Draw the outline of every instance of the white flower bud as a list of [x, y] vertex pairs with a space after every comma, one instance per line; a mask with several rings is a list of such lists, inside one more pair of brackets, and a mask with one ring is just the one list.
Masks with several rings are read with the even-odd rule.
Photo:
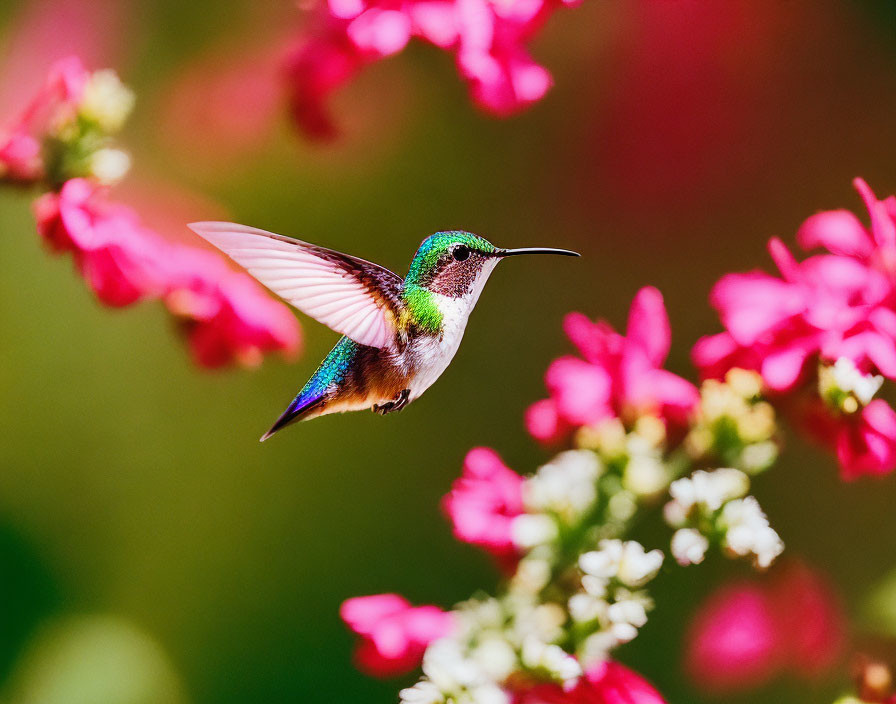
[[553, 541], [558, 535], [557, 525], [551, 517], [543, 514], [522, 514], [513, 519], [511, 526], [511, 534], [514, 544], [518, 547], [526, 549]]
[[85, 87], [79, 109], [80, 114], [85, 118], [97, 123], [104, 132], [112, 133], [120, 129], [133, 107], [134, 101], [134, 95], [127, 87], [123, 85], [114, 71], [108, 69], [95, 72], [90, 76]]
[[90, 158], [90, 171], [95, 178], [104, 184], [111, 185], [122, 179], [130, 169], [131, 161], [129, 155], [122, 150], [107, 148], [103, 148], [92, 154]]
[[676, 560], [680, 565], [685, 566], [692, 564], [698, 564], [702, 562], [709, 547], [709, 543], [708, 539], [695, 529], [688, 528], [684, 528], [676, 531], [673, 535], [671, 542], [671, 551]]

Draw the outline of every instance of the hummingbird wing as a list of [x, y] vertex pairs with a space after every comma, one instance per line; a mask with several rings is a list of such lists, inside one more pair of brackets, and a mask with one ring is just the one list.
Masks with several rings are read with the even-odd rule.
[[386, 349], [394, 348], [402, 279], [384, 267], [349, 255], [262, 230], [228, 222], [198, 222], [187, 225], [196, 233], [223, 251], [269, 289], [304, 313], [362, 345]]

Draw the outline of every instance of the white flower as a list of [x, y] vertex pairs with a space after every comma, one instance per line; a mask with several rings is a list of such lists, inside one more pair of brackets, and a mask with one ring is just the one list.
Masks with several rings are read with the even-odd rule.
[[561, 516], [566, 520], [572, 520], [580, 516], [592, 506], [597, 496], [596, 482], [603, 470], [603, 466], [595, 453], [588, 450], [570, 450], [558, 454], [548, 463], [539, 468], [535, 474], [523, 483], [523, 498], [525, 507], [532, 512], [553, 512]]
[[423, 679], [410, 688], [403, 689], [399, 692], [400, 702], [403, 704], [441, 704], [446, 701], [443, 693], [430, 681]]
[[517, 667], [517, 656], [515, 650], [507, 640], [498, 633], [489, 633], [483, 637], [470, 653], [471, 658], [476, 662], [489, 679], [498, 682], [505, 680]]
[[486, 681], [486, 677], [479, 667], [471, 660], [465, 657], [459, 643], [451, 638], [442, 638], [430, 644], [424, 654], [422, 668], [424, 673], [439, 690], [445, 693], [449, 693], [468, 688]]
[[697, 470], [691, 476], [674, 481], [668, 490], [673, 500], [664, 507], [664, 516], [670, 525], [679, 526], [685, 523], [690, 512], [696, 505], [709, 512], [717, 511], [726, 501], [745, 495], [749, 488], [749, 477], [739, 470], [731, 468], [721, 468], [711, 471]]
[[830, 369], [831, 375], [837, 387], [842, 391], [853, 394], [863, 405], [867, 405], [873, 398], [885, 380], [879, 375], [862, 374], [851, 359], [843, 357], [837, 359]]
[[127, 87], [123, 85], [114, 71], [107, 69], [93, 73], [86, 83], [79, 109], [82, 116], [97, 123], [106, 132], [114, 132], [121, 128], [132, 108], [134, 103], [134, 95]]
[[131, 162], [130, 158], [126, 152], [117, 149], [103, 148], [92, 154], [90, 158], [90, 170], [94, 177], [104, 184], [110, 185], [115, 183], [125, 176], [130, 168]]
[[676, 560], [680, 565], [685, 566], [692, 564], [698, 564], [702, 562], [709, 547], [709, 543], [708, 539], [695, 529], [689, 528], [684, 528], [676, 531], [673, 535], [671, 542], [671, 551]]
[[511, 525], [511, 535], [514, 543], [518, 548], [526, 549], [551, 542], [558, 536], [558, 530], [555, 520], [544, 514], [521, 514], [513, 519]]
[[655, 576], [662, 564], [664, 554], [658, 550], [646, 552], [641, 544], [635, 541], [614, 540], [601, 540], [598, 551], [591, 551], [580, 556], [579, 565], [583, 572], [598, 578], [607, 579], [615, 578], [624, 584], [632, 587], [641, 586]]
[[607, 630], [603, 630], [590, 635], [584, 640], [579, 649], [578, 653], [579, 659], [582, 664], [583, 668], [587, 669], [596, 663], [607, 659], [610, 650], [621, 643], [612, 632]]
[[537, 593], [547, 585], [551, 577], [551, 567], [548, 561], [530, 555], [520, 561], [514, 574], [512, 581], [512, 588], [531, 593]]
[[587, 593], [577, 593], [570, 597], [568, 604], [568, 608], [570, 615], [574, 621], [581, 623], [586, 623], [598, 620], [606, 616], [608, 605], [605, 600]]
[[771, 528], [765, 515], [754, 497], [750, 496], [746, 498], [732, 501], [726, 504], [722, 512], [721, 521], [726, 530], [725, 537], [725, 544], [735, 554], [741, 556], [754, 555], [758, 566], [764, 568], [769, 566], [784, 549], [783, 543], [777, 533]]
[[652, 452], [631, 456], [626, 466], [623, 481], [623, 486], [638, 496], [652, 496], [665, 489], [668, 482], [669, 475], [658, 453]]
[[636, 637], [638, 632], [636, 627], [631, 624], [623, 622], [618, 623], [613, 623], [610, 628], [609, 631], [618, 644], [626, 643], [631, 641]]
[[472, 688], [467, 692], [467, 696], [459, 699], [465, 703], [474, 704], [510, 704], [511, 700], [509, 694], [493, 683], [489, 683]]
[[582, 673], [582, 669], [576, 658], [566, 652], [557, 645], [545, 643], [534, 637], [530, 636], [523, 641], [521, 652], [521, 660], [526, 667], [546, 671], [555, 681], [566, 682], [577, 679]]
[[607, 613], [609, 620], [614, 624], [628, 624], [636, 628], [642, 627], [647, 622], [647, 615], [644, 603], [636, 599], [625, 599], [616, 602], [609, 606]]

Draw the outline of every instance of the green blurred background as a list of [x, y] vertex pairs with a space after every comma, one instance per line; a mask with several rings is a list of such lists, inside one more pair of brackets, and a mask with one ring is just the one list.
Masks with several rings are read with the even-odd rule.
[[[578, 249], [582, 260], [515, 260], [496, 271], [479, 303], [458, 356], [439, 383], [403, 414], [331, 416], [292, 428], [261, 446], [257, 441], [337, 338], [322, 326], [303, 318], [304, 351], [294, 364], [269, 358], [258, 371], [203, 372], [194, 366], [158, 305], [115, 311], [99, 307], [65, 258], [51, 258], [38, 241], [26, 193], [0, 192], [0, 670], [10, 702], [394, 702], [404, 681], [380, 683], [360, 675], [351, 664], [352, 639], [338, 619], [339, 604], [348, 596], [396, 590], [415, 602], [449, 605], [497, 582], [488, 558], [454, 541], [438, 506], [471, 446], [492, 445], [515, 469], [530, 472], [547, 456], [522, 429], [523, 409], [543, 394], [541, 375], [552, 358], [569, 350], [560, 328], [563, 313], [575, 309], [622, 326], [634, 291], [648, 283], [664, 291], [673, 327], [672, 370], [694, 378], [687, 353], [698, 336], [719, 329], [706, 294], [722, 273], [768, 265], [764, 242], [774, 234], [791, 241], [798, 224], [816, 209], [861, 207], [849, 181], [862, 174], [881, 196], [896, 192], [896, 15], [892, 2], [587, 0], [582, 7], [558, 12], [534, 44], [534, 55], [551, 70], [557, 83], [546, 99], [519, 117], [499, 122], [474, 110], [448, 56], [420, 45], [369, 69], [333, 102], [346, 134], [334, 144], [310, 144], [294, 133], [282, 109], [269, 132], [235, 155], [204, 141], [203, 123], [166, 118], [172, 87], [190, 66], [223, 51], [233, 62], [283, 36], [284, 19], [299, 15], [290, 3], [154, 1], [112, 3], [122, 15], [109, 60], [138, 94], [137, 110], [122, 139], [134, 158], [133, 182], [189, 191], [190, 217], [227, 217], [363, 256], [403, 273], [420, 239], [438, 229], [470, 229], [503, 246], [550, 245]], [[869, 588], [896, 564], [896, 477], [843, 485], [831, 458], [794, 440], [777, 468], [757, 482], [757, 494], [790, 551], [829, 571], [857, 617]], [[680, 673], [681, 632], [699, 599], [728, 576], [748, 571], [718, 560], [688, 571], [670, 570], [656, 583], [657, 608], [638, 640], [619, 651], [620, 659], [644, 672], [673, 703], [704, 701]], [[836, 677], [814, 688], [788, 681], [725, 702], [828, 702], [846, 683]], [[77, 697], [84, 682], [121, 669], [143, 675], [148, 685], [131, 693]], [[0, 55], [33, 3], [0, 3]], [[244, 109], [237, 94], [217, 106], [224, 114]], [[657, 525], [642, 536], [658, 545], [665, 532]], [[63, 619], [102, 614], [93, 625]]]

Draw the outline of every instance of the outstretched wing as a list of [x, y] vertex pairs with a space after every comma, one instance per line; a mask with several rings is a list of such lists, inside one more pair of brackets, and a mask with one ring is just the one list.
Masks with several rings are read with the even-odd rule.
[[304, 313], [362, 345], [386, 349], [393, 349], [402, 281], [396, 274], [376, 264], [328, 249], [258, 229], [227, 222], [199, 222], [188, 225], [193, 231], [223, 251], [272, 291]]

